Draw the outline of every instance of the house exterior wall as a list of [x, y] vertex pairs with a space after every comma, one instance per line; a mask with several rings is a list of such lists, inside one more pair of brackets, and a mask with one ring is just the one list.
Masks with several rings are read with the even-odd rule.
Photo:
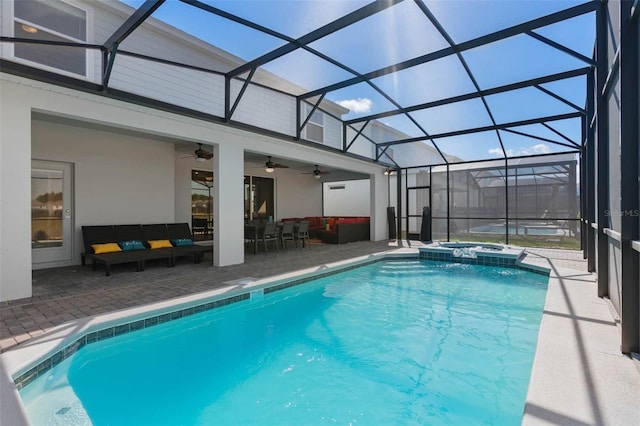
[[[328, 182], [323, 184], [323, 215], [328, 216], [370, 216], [371, 212], [370, 199], [370, 183], [368, 179], [365, 180], [355, 180]], [[339, 189], [331, 189], [336, 186], [345, 188]]]
[[[371, 176], [382, 173], [379, 166], [345, 157], [337, 153], [314, 149], [275, 138], [77, 91], [19, 77], [0, 73], [0, 189], [0, 244], [2, 256], [0, 260], [0, 300], [9, 300], [31, 296], [31, 261], [30, 180], [32, 143], [39, 157], [74, 163], [76, 174], [76, 229], [83, 224], [149, 222], [183, 220], [178, 214], [179, 193], [175, 183], [186, 180], [179, 170], [172, 140], [208, 144], [214, 141], [214, 169], [219, 177], [214, 192], [216, 219], [216, 237], [214, 241], [214, 265], [222, 266], [244, 262], [243, 194], [244, 151], [267, 152], [275, 157], [325, 164]], [[297, 183], [285, 183], [284, 174], [278, 188], [277, 202], [280, 206], [292, 204], [289, 210], [278, 210], [279, 217], [313, 214], [320, 209], [321, 191], [315, 192], [315, 179], [304, 180], [291, 176]], [[127, 204], [107, 206], [107, 201], [96, 200], [95, 185], [98, 181], [117, 201], [127, 197], [132, 185], [158, 210], [151, 215], [138, 201], [139, 193], [126, 202], [135, 204], [133, 209]], [[373, 199], [386, 205], [386, 187], [372, 185]], [[386, 239], [385, 229], [372, 226], [372, 240]], [[32, 122], [32, 113], [48, 117], [53, 123]], [[68, 129], [67, 118], [86, 123], [78, 128]], [[299, 194], [314, 201], [303, 209]], [[80, 236], [76, 233], [74, 255], [78, 258]], [[98, 131], [105, 126], [119, 131]], [[149, 149], [158, 156], [149, 157]], [[56, 117], [63, 117], [62, 121], [56, 123]], [[122, 160], [120, 153], [130, 157]], [[144, 181], [131, 183], [136, 178]]]
[[275, 218], [278, 219], [296, 217], [317, 216], [321, 214], [322, 208], [322, 181], [315, 179], [310, 175], [301, 175], [300, 171], [287, 169], [279, 169], [274, 173], [266, 173], [263, 169], [247, 168], [244, 174], [255, 176], [266, 177], [275, 179]]
[[84, 251], [81, 230], [81, 225], [101, 225], [135, 223], [166, 223], [174, 221], [174, 144], [149, 139], [39, 120], [32, 120], [32, 159], [67, 162], [74, 164], [74, 220], [75, 226], [72, 264], [80, 264], [80, 252]]
[[[224, 117], [225, 89], [225, 76], [152, 61], [119, 53], [115, 57], [109, 81], [109, 87], [219, 117]], [[150, 18], [126, 38], [119, 47], [120, 51], [132, 52], [205, 69], [226, 72], [244, 63], [241, 59], [157, 20]], [[258, 70], [244, 94], [232, 119], [244, 123], [295, 137], [296, 101], [294, 96], [284, 94], [258, 85], [265, 84], [296, 93], [303, 90], [284, 80], [263, 70]], [[125, 21], [134, 10], [117, 1], [96, 2], [75, 0], [63, 0], [87, 12], [87, 42], [100, 44], [107, 40]], [[99, 50], [87, 49], [88, 62], [86, 80], [96, 83], [102, 83], [102, 58]], [[2, 35], [12, 36], [12, 1], [2, 2], [0, 22], [3, 26]], [[332, 146], [342, 146], [341, 128], [335, 122], [326, 128], [323, 143]], [[337, 115], [343, 114], [346, 110], [334, 103], [323, 100], [322, 107]], [[243, 82], [235, 79], [232, 83], [231, 97], [233, 103], [242, 86]], [[2, 56], [11, 57], [11, 46], [3, 43]]]
[[[190, 222], [190, 166], [180, 162], [173, 142], [202, 143], [216, 152], [212, 165], [217, 175], [214, 197], [216, 216], [213, 264], [221, 266], [244, 262], [242, 176], [244, 169], [244, 151], [265, 152], [278, 157], [334, 166], [374, 177], [380, 166], [347, 158], [338, 153], [316, 150], [269, 136], [238, 129], [6, 74], [0, 73], [1, 144], [0, 151], [0, 248], [0, 301], [31, 296], [31, 268], [30, 176], [31, 159], [53, 160], [73, 164], [75, 192], [73, 263], [78, 263], [83, 244], [80, 227], [87, 224], [117, 223]], [[108, 87], [220, 117], [224, 114], [224, 80], [222, 76], [131, 57], [121, 53], [116, 55]], [[119, 49], [224, 72], [237, 67], [243, 61], [226, 52], [151, 18], [138, 28], [120, 45]], [[293, 137], [296, 133], [295, 97], [258, 85], [266, 84], [295, 93], [303, 90], [272, 74], [258, 70], [231, 119]], [[321, 181], [300, 178], [284, 171], [276, 181], [276, 205], [278, 217], [317, 215], [322, 211]], [[87, 12], [87, 43], [103, 44], [134, 10], [117, 1], [97, 2], [78, 0], [64, 0]], [[375, 226], [377, 201], [386, 203], [386, 192], [377, 179], [371, 178], [372, 240], [387, 238], [383, 219]], [[325, 115], [322, 145], [342, 148], [342, 127], [340, 121]], [[87, 52], [87, 81], [102, 84], [102, 57], [98, 50]], [[13, 36], [13, 1], [5, 1], [0, 7], [2, 35]], [[346, 113], [346, 109], [325, 99], [321, 107], [338, 116]], [[13, 61], [11, 44], [4, 42], [1, 55]], [[369, 158], [373, 157], [373, 145], [367, 142], [360, 150]], [[232, 81], [232, 97], [239, 92], [242, 82]], [[67, 72], [60, 72], [65, 75], [80, 78]]]
[[31, 229], [30, 206], [31, 132], [31, 111], [28, 99], [19, 95], [11, 85], [5, 84], [0, 79], [0, 300], [12, 300], [31, 296]]
[[147, 97], [220, 117], [224, 116], [224, 78], [221, 76], [154, 62], [122, 55], [118, 55], [115, 60], [109, 87]]
[[[387, 142], [410, 138], [408, 135], [382, 123], [374, 120], [367, 125], [359, 136], [354, 140], [357, 134], [356, 130], [352, 128], [347, 128], [347, 145], [353, 141], [348, 152], [360, 155], [369, 158], [375, 158], [376, 152], [376, 146], [368, 140], [367, 136], [370, 140]], [[392, 160], [406, 167], [419, 166], [435, 164], [442, 164], [444, 161], [438, 152], [433, 147], [421, 142], [415, 142], [391, 146], [379, 160], [386, 163], [392, 163]], [[354, 128], [359, 129], [362, 124], [358, 123]]]
[[325, 114], [324, 126], [324, 130], [325, 138], [324, 145], [332, 147], [338, 149], [342, 149], [342, 122], [329, 116]]
[[[295, 98], [260, 86], [249, 86], [243, 96], [232, 118], [234, 120], [292, 136], [295, 135], [296, 104]], [[235, 100], [242, 86], [241, 82], [237, 81], [232, 81], [231, 99]]]
[[243, 172], [244, 156], [244, 149], [242, 141], [246, 135], [237, 138], [237, 143], [221, 143], [214, 146], [214, 168], [217, 177], [214, 189], [214, 210], [215, 214], [214, 223], [214, 265], [220, 266], [244, 263], [244, 176]]

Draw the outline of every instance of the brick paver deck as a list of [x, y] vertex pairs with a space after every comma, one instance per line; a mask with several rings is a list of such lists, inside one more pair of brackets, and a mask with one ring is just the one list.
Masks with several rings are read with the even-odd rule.
[[211, 266], [211, 255], [207, 255], [201, 264], [192, 264], [189, 259], [178, 259], [176, 267], [168, 268], [161, 263], [147, 262], [146, 270], [137, 273], [133, 265], [113, 265], [111, 276], [107, 278], [99, 265], [97, 271], [93, 271], [90, 266], [76, 266], [33, 271], [33, 295], [29, 298], [0, 303], [0, 353], [5, 351], [54, 327], [71, 320], [151, 303], [205, 291], [224, 286], [227, 282], [247, 277], [262, 278], [364, 255], [384, 251], [390, 248], [387, 241], [379, 242], [361, 242], [338, 245], [310, 244], [303, 248], [289, 248], [278, 252], [272, 250], [267, 254], [260, 252], [256, 255], [246, 254], [244, 264], [221, 267]]
[[[386, 241], [378, 242], [362, 242], [339, 245], [311, 244], [304, 248], [282, 250], [278, 252], [246, 254], [245, 264], [213, 268], [209, 254], [201, 264], [191, 264], [188, 259], [179, 260], [175, 268], [166, 268], [160, 263], [148, 262], [147, 270], [137, 273], [132, 265], [114, 265], [111, 276], [107, 278], [100, 268], [96, 272], [89, 267], [76, 266], [33, 271], [33, 297], [0, 303], [0, 353], [5, 351], [54, 327], [71, 320], [201, 292], [228, 285], [226, 282], [248, 277], [263, 278], [310, 267], [396, 248]], [[552, 261], [562, 266], [583, 271], [587, 269], [580, 252], [559, 250], [532, 249], [527, 256], [527, 261], [547, 266]]]

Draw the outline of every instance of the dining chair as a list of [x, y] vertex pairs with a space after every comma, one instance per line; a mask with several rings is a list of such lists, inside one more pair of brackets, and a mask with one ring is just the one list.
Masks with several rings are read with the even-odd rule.
[[268, 253], [268, 242], [275, 241], [276, 249], [279, 250], [278, 240], [280, 239], [280, 235], [278, 231], [278, 225], [274, 222], [270, 222], [265, 224], [261, 234], [260, 239], [263, 243], [266, 253]]
[[291, 221], [286, 221], [288, 222], [283, 222], [283, 224], [280, 232], [280, 236], [282, 244], [284, 249], [286, 249], [286, 241], [291, 240], [294, 244], [296, 244], [295, 240], [294, 229], [295, 222]]
[[302, 247], [305, 247], [309, 239], [309, 235], [308, 231], [309, 227], [309, 221], [304, 220], [306, 221], [301, 221], [300, 220], [298, 228], [296, 233], [295, 231], [295, 245], [297, 248], [297, 242], [300, 241], [302, 242]]

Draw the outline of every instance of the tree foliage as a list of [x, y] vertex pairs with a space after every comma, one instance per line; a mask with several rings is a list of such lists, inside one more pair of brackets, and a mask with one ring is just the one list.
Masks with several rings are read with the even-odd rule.
[[55, 202], [61, 202], [63, 198], [63, 193], [61, 192], [56, 192], [50, 191], [52, 192], [42, 194], [36, 197], [36, 201], [37, 201], [44, 204]]

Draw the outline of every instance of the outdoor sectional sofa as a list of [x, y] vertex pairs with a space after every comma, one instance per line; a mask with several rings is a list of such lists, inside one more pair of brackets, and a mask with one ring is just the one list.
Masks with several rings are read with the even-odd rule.
[[370, 240], [370, 217], [343, 217], [321, 216], [308, 216], [303, 218], [284, 218], [280, 221], [298, 221], [305, 220], [309, 221], [309, 233], [312, 238], [320, 239], [323, 243], [340, 244], [358, 241], [366, 241]]
[[194, 244], [192, 233], [187, 223], [173, 223], [175, 224], [112, 225], [82, 226], [83, 239], [85, 250], [81, 255], [82, 265], [84, 266], [87, 259], [91, 260], [94, 271], [97, 264], [104, 264], [106, 277], [110, 275], [111, 265], [127, 263], [135, 263], [137, 271], [145, 270], [145, 261], [155, 259], [165, 260], [167, 267], [175, 266], [175, 259], [179, 257], [193, 256], [194, 263], [200, 263], [204, 254], [211, 251], [211, 247], [202, 246]]
[[328, 230], [326, 229], [319, 232], [319, 236], [323, 243], [340, 244], [358, 241], [366, 241], [370, 240], [370, 221], [368, 217], [363, 217], [359, 218], [343, 218], [335, 220]]

